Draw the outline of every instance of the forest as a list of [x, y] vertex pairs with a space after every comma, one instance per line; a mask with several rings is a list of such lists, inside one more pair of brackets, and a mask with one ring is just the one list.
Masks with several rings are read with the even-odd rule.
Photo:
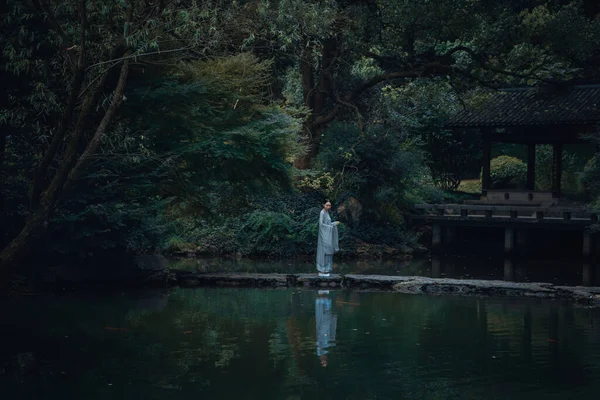
[[[395, 255], [419, 247], [419, 234], [407, 228], [406, 219], [414, 204], [454, 201], [476, 194], [481, 172], [481, 148], [477, 134], [448, 129], [444, 122], [460, 109], [481, 105], [498, 88], [598, 83], [600, 76], [600, 6], [595, 0], [577, 1], [555, 0], [206, 0], [8, 0], [2, 3], [0, 46], [3, 89], [0, 93], [0, 262], [3, 271], [29, 264], [108, 262], [146, 253], [282, 258], [312, 255], [315, 250], [318, 213], [327, 198], [341, 222], [340, 243], [344, 257]], [[600, 164], [595, 145], [600, 136], [592, 134], [588, 152], [564, 153], [568, 188], [592, 207], [600, 207]], [[524, 156], [509, 146], [497, 150], [492, 167], [496, 179], [521, 180]], [[542, 169], [550, 151], [541, 146], [537, 159]]]

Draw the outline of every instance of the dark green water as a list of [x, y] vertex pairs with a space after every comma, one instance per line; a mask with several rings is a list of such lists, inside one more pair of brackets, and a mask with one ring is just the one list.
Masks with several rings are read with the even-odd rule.
[[600, 310], [577, 309], [566, 303], [543, 301], [446, 297], [337, 291], [321, 296], [311, 290], [206, 289], [130, 294], [73, 294], [56, 297], [32, 296], [2, 302], [2, 340], [0, 344], [0, 386], [2, 399], [512, 399], [596, 399], [600, 390]]

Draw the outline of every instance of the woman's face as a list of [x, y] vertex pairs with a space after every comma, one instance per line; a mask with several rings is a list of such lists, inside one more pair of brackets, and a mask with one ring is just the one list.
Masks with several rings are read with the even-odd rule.
[[329, 211], [331, 208], [331, 204], [330, 202], [326, 202], [324, 205], [324, 209], [327, 211]]

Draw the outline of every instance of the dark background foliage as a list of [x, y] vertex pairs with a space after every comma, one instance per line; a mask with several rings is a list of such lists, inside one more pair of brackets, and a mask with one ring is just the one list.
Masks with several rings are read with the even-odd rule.
[[[410, 1], [357, 2], [276, 1], [228, 2], [154, 1], [134, 3], [99, 1], [34, 2], [10, 0], [2, 6], [0, 46], [4, 88], [0, 95], [0, 260], [11, 260], [16, 252], [61, 261], [157, 252], [280, 257], [307, 255], [314, 253], [317, 215], [325, 198], [334, 202], [334, 217], [343, 221], [341, 240], [345, 255], [356, 255], [367, 245], [398, 248], [416, 243], [403, 218], [416, 202], [457, 201], [467, 190], [476, 194], [481, 164], [479, 134], [471, 131], [448, 131], [443, 122], [460, 108], [481, 106], [495, 87], [597, 82], [600, 56], [600, 26], [596, 1], [471, 1], [437, 0], [421, 4]], [[593, 203], [598, 199], [597, 158], [590, 149], [565, 153], [565, 190]], [[538, 188], [547, 188], [548, 147], [538, 147]], [[524, 158], [523, 149], [498, 145], [493, 156]], [[127, 78], [122, 93], [119, 88], [120, 78]]]

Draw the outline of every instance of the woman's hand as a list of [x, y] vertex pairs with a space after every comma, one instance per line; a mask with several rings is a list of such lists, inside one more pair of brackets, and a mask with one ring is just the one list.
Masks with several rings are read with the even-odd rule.
[[340, 225], [340, 221], [335, 221], [334, 224], [336, 226]]

